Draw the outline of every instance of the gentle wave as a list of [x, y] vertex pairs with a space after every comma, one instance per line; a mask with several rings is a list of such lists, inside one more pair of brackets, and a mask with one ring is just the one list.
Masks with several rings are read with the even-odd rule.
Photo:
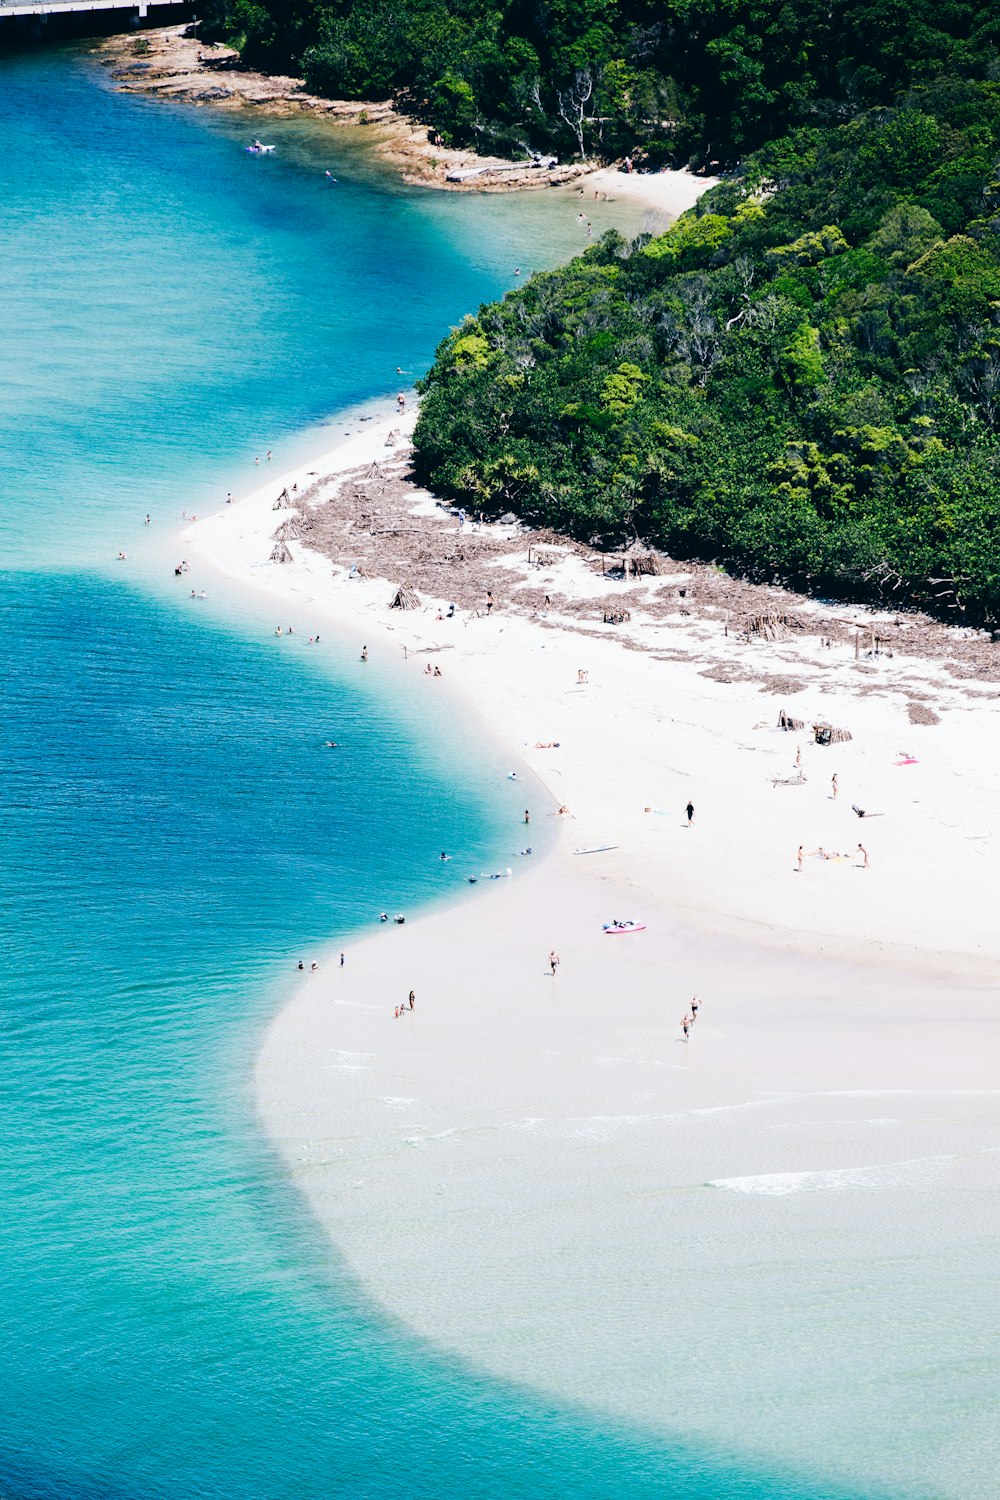
[[954, 1154], [908, 1160], [866, 1167], [796, 1171], [752, 1175], [715, 1179], [705, 1183], [707, 1187], [749, 1195], [782, 1196], [803, 1192], [833, 1192], [918, 1187], [928, 1185], [943, 1172], [950, 1163], [958, 1159]]

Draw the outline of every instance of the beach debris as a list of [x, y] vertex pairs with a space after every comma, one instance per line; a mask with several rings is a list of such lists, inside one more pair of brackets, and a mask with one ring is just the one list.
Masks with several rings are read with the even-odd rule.
[[910, 723], [921, 725], [932, 725], [940, 722], [940, 716], [935, 710], [920, 702], [910, 699], [907, 703], [907, 712]]
[[630, 622], [631, 618], [630, 610], [625, 609], [605, 609], [603, 613], [603, 624], [618, 625]]
[[766, 641], [776, 641], [786, 639], [791, 628], [799, 628], [797, 621], [790, 615], [770, 612], [750, 615], [745, 617], [742, 628], [742, 634], [748, 641], [754, 638]]
[[629, 558], [628, 571], [632, 577], [649, 576], [662, 576], [664, 569], [661, 559], [654, 553], [648, 553]]
[[389, 609], [399, 609], [406, 610], [421, 608], [421, 600], [415, 591], [407, 585], [401, 585], [397, 589], [389, 605]]
[[824, 722], [817, 722], [812, 727], [814, 742], [818, 745], [827, 745], [846, 742], [852, 739], [851, 731], [836, 727]]
[[805, 725], [803, 720], [797, 719], [788, 714], [786, 710], [782, 709], [779, 713], [778, 720], [778, 727], [785, 731], [792, 731], [799, 732], [803, 730]]
[[272, 510], [288, 509], [293, 507], [296, 503], [290, 495], [287, 486], [277, 498], [272, 506]]
[[272, 550], [270, 556], [270, 560], [281, 564], [294, 562], [294, 556], [285, 542], [281, 541]]
[[272, 540], [276, 542], [286, 542], [290, 540], [297, 540], [301, 538], [303, 528], [301, 518], [293, 516], [281, 524], [273, 534]]

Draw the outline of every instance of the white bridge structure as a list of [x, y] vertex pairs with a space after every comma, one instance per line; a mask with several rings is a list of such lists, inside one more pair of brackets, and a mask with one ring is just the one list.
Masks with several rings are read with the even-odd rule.
[[159, 11], [166, 7], [180, 7], [191, 4], [191, 0], [0, 0], [0, 20], [7, 17], [33, 17], [44, 19], [48, 17], [88, 12], [111, 11], [131, 11], [135, 20], [146, 18], [150, 8]]

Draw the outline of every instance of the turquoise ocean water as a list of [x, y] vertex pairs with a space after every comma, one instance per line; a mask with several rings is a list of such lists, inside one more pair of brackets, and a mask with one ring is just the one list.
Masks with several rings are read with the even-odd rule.
[[[0, 58], [2, 609], [0, 695], [2, 993], [0, 1491], [5, 1500], [276, 1500], [280, 1497], [672, 1496], [680, 1500], [834, 1500], [834, 1488], [677, 1447], [497, 1385], [421, 1346], [367, 1303], [286, 1180], [254, 1117], [249, 1071], [262, 1027], [293, 981], [295, 959], [367, 924], [379, 906], [413, 908], [448, 892], [436, 852], [446, 847], [476, 867], [498, 857], [517, 813], [495, 753], [448, 709], [429, 727], [396, 679], [359, 673], [353, 645], [276, 643], [255, 602], [228, 597], [193, 608], [165, 565], [184, 511], [207, 510], [254, 478], [253, 455], [272, 447], [277, 469], [331, 413], [374, 401], [426, 365], [440, 332], [523, 269], [555, 261], [575, 246], [572, 209], [563, 226], [541, 200], [475, 199], [412, 191], [390, 181], [347, 141], [294, 121], [267, 128], [282, 149], [264, 162], [244, 156], [239, 121], [114, 94], [86, 54], [72, 49]], [[335, 759], [317, 749], [334, 728], [342, 751]]]

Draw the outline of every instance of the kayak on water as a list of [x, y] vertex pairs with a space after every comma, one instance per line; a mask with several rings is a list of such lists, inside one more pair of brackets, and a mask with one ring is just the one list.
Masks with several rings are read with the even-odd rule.
[[267, 154], [275, 151], [275, 145], [271, 144], [266, 145], [256, 141], [244, 148], [245, 152], [252, 154]]

